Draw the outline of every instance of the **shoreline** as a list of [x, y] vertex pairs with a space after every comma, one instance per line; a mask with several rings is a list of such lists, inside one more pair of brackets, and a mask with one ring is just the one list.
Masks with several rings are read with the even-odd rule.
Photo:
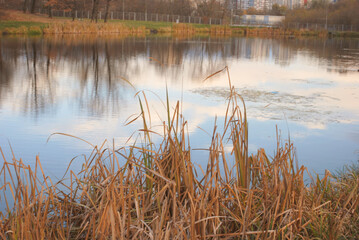
[[195, 35], [204, 34], [218, 36], [240, 36], [276, 37], [292, 38], [305, 37], [311, 37], [330, 38], [334, 37], [355, 38], [359, 38], [359, 32], [332, 32], [324, 30], [288, 29], [273, 27], [232, 26], [226, 25], [190, 24], [180, 23], [140, 21], [120, 20], [111, 20], [107, 23], [104, 23], [103, 20], [96, 23], [86, 19], [77, 19], [73, 21], [67, 18], [49, 18], [44, 15], [21, 14], [27, 17], [14, 18], [4, 17], [0, 22], [0, 36], [5, 35], [37, 35], [60, 34], [113, 34], [126, 35], [131, 34], [154, 35], [158, 34]]

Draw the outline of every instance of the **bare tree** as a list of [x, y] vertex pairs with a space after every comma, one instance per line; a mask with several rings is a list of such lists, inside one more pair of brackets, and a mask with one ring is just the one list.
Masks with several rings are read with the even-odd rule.
[[26, 13], [28, 10], [28, 0], [24, 0], [23, 8], [23, 12]]
[[48, 12], [49, 18], [52, 18], [52, 1], [50, 0], [48, 0], [46, 4], [44, 5], [48, 8]]
[[107, 0], [106, 5], [105, 13], [104, 22], [106, 23], [107, 22], [109, 9], [111, 0]]
[[35, 13], [36, 1], [37, 0], [32, 0], [31, 11], [32, 15], [33, 14]]
[[92, 11], [91, 21], [94, 21], [94, 19], [97, 23], [98, 19], [98, 9], [100, 0], [93, 0], [93, 4]]
[[72, 4], [72, 19], [74, 22], [75, 18], [77, 18], [77, 13], [78, 5], [76, 0], [73, 0], [71, 6]]

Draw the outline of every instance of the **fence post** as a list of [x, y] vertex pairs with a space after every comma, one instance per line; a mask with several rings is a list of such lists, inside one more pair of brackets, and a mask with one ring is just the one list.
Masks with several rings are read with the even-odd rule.
[[233, 17], [233, 9], [231, 9], [230, 22], [231, 27], [233, 24], [233, 19], [232, 21]]
[[134, 13], [134, 21], [136, 21], [136, 13]]
[[113, 20], [113, 12], [111, 10], [111, 20]]
[[167, 22], [169, 22], [169, 13], [167, 16]]
[[342, 31], [344, 31], [344, 25], [342, 25]]
[[145, 21], [147, 21], [147, 12], [145, 12]]
[[190, 15], [188, 18], [188, 23], [192, 22], [191, 21]]
[[209, 20], [209, 24], [211, 25], [212, 24], [211, 21], [211, 17]]
[[75, 14], [75, 18], [77, 19], [78, 18], [77, 11], [76, 9]]
[[158, 23], [158, 14], [156, 14], [156, 20]]
[[63, 17], [65, 17], [65, 10], [63, 10]]

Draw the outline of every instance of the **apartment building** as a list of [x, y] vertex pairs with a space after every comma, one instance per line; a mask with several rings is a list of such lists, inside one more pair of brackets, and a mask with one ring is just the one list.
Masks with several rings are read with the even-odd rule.
[[254, 8], [258, 10], [262, 10], [271, 9], [273, 4], [283, 5], [287, 7], [288, 9], [292, 9], [296, 7], [299, 7], [304, 5], [306, 0], [233, 0], [232, 4], [230, 5], [234, 7], [235, 9], [237, 5], [237, 9], [243, 9]]

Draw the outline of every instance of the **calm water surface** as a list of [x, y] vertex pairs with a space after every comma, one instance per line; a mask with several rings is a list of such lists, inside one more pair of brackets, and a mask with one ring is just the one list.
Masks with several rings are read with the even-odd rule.
[[[152, 125], [154, 129], [166, 118], [163, 102], [166, 95], [165, 89], [167, 83], [172, 105], [178, 100], [182, 100], [182, 112], [188, 121], [192, 149], [207, 147], [211, 139], [206, 132], [212, 131], [216, 115], [219, 123], [223, 120], [228, 92], [228, 80], [226, 74], [222, 73], [208, 80], [202, 81], [209, 75], [228, 65], [232, 83], [246, 100], [249, 123], [249, 147], [252, 154], [261, 146], [272, 156], [276, 145], [276, 125], [284, 143], [289, 136], [296, 147], [299, 164], [304, 164], [312, 171], [322, 173], [326, 169], [334, 171], [357, 161], [359, 156], [359, 40], [329, 39], [283, 39], [233, 38], [219, 39], [198, 37], [186, 39], [163, 37], [132, 38], [71, 36], [53, 38], [0, 38], [0, 145], [7, 158], [11, 158], [10, 143], [17, 158], [21, 158], [30, 165], [34, 163], [36, 155], [40, 156], [43, 166], [50, 175], [61, 176], [71, 159], [77, 155], [90, 153], [91, 147], [85, 143], [72, 138], [56, 135], [47, 140], [52, 133], [59, 132], [71, 134], [100, 146], [106, 138], [110, 141], [105, 146], [130, 144], [134, 141], [127, 139], [139, 128], [140, 122], [125, 126], [126, 118], [141, 111], [135, 93], [143, 90], [152, 110]], [[199, 164], [204, 165], [207, 160], [205, 151], [193, 151], [193, 155]], [[74, 164], [74, 168], [79, 167], [83, 161], [79, 158]]]

